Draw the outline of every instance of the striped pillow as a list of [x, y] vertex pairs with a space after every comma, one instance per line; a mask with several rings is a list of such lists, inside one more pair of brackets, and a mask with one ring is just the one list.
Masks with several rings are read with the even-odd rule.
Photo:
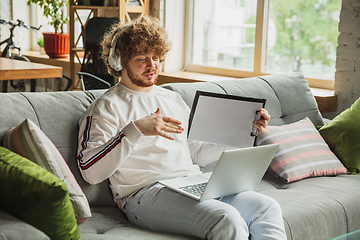
[[85, 222], [91, 215], [90, 208], [86, 197], [77, 183], [74, 177], [66, 163], [57, 149], [50, 140], [35, 123], [28, 119], [26, 119], [23, 123], [9, 130], [6, 134], [4, 140], [4, 147], [32, 161], [55, 175], [65, 182], [68, 188], [70, 200], [71, 201], [78, 224]]
[[340, 174], [347, 173], [347, 170], [339, 160], [332, 152], [312, 123], [308, 118], [306, 118], [297, 122], [281, 126], [268, 126], [264, 132], [257, 137], [256, 144], [259, 146], [274, 143], [280, 143], [279, 149], [270, 165], [269, 170], [271, 172], [287, 183], [297, 181], [309, 177]]

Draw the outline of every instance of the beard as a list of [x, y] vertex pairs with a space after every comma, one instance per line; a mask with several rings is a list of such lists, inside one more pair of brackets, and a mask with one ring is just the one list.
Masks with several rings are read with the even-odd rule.
[[159, 73], [157, 70], [153, 68], [143, 74], [154, 72], [154, 81], [147, 81], [142, 79], [134, 74], [134, 73], [127, 64], [125, 67], [127, 72], [127, 74], [129, 78], [132, 83], [139, 87], [150, 87], [154, 85], [157, 81]]

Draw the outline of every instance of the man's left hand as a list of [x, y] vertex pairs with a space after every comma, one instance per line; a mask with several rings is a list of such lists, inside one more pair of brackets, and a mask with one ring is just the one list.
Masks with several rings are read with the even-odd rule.
[[255, 127], [259, 130], [258, 133], [259, 134], [265, 131], [265, 129], [267, 126], [269, 119], [270, 121], [270, 116], [267, 110], [266, 110], [262, 108], [260, 110], [260, 119], [255, 121], [254, 124]]

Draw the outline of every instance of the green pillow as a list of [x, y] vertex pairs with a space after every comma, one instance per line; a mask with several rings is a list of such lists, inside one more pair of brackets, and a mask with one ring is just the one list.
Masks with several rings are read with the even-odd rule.
[[3, 210], [37, 228], [46, 234], [53, 240], [57, 239], [61, 240], [68, 239], [80, 239], [80, 235], [76, 220], [70, 200], [68, 190], [66, 184], [54, 175], [31, 161], [16, 154], [5, 148], [0, 147], [0, 208]]
[[322, 136], [331, 149], [344, 165], [348, 169], [351, 174], [355, 174], [360, 172], [360, 97], [352, 106], [344, 111], [327, 124], [319, 129], [319, 131]]

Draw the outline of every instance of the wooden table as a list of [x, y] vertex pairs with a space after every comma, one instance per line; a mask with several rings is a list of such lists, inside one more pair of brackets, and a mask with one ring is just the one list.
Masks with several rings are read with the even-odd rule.
[[[29, 62], [11, 59], [5, 58], [0, 58], [0, 81], [15, 80], [27, 79], [56, 78], [62, 78], [62, 67], [52, 66], [48, 65]], [[3, 87], [4, 89], [4, 84]]]

